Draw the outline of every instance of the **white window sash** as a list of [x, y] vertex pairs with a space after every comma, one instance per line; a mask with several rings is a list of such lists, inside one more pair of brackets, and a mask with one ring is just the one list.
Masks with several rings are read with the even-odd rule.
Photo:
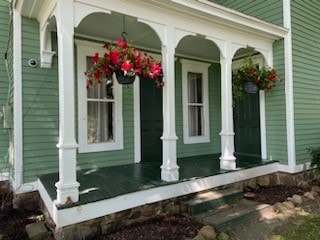
[[[182, 65], [182, 94], [183, 116], [183, 136], [184, 144], [205, 143], [210, 141], [209, 113], [209, 109], [208, 76], [208, 68], [210, 64], [199, 62], [182, 59], [181, 61]], [[189, 72], [202, 74], [202, 103], [190, 103], [188, 93], [188, 74]], [[189, 120], [189, 106], [202, 107], [202, 118], [201, 120], [197, 118], [196, 121], [202, 121], [202, 129], [203, 135], [199, 136], [190, 136], [190, 128], [193, 124]], [[199, 126], [197, 124], [193, 126]]]

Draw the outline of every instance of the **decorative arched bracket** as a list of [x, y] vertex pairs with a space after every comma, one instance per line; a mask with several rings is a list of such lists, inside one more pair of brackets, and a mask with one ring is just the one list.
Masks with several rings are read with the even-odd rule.
[[41, 68], [51, 68], [52, 66], [52, 60], [53, 56], [57, 53], [54, 51], [52, 51], [52, 43], [51, 32], [53, 29], [55, 25], [55, 20], [53, 23], [52, 20], [50, 24], [48, 21], [42, 29], [40, 29], [40, 54], [41, 64]]

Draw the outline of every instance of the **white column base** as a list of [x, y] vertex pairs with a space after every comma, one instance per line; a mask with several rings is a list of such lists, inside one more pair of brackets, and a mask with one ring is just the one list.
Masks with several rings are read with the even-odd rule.
[[236, 168], [236, 158], [234, 157], [224, 158], [220, 157], [220, 169], [227, 170], [235, 170]]
[[220, 133], [221, 139], [221, 149], [222, 153], [220, 159], [220, 169], [229, 170], [235, 170], [236, 168], [236, 158], [234, 155], [234, 135], [236, 135], [232, 132], [222, 132]]
[[162, 136], [161, 138], [163, 142], [163, 163], [161, 167], [161, 179], [168, 182], [177, 181], [179, 180], [179, 167], [177, 164], [176, 144], [178, 137], [176, 136]]
[[57, 189], [57, 204], [60, 205], [71, 204], [79, 201], [79, 188], [80, 184], [77, 182], [70, 184], [65, 184], [63, 185], [59, 182], [58, 181], [55, 185]]
[[175, 164], [175, 165], [170, 166], [166, 166], [162, 165], [161, 168], [161, 178], [162, 180], [167, 182], [178, 181], [179, 179], [179, 166]]

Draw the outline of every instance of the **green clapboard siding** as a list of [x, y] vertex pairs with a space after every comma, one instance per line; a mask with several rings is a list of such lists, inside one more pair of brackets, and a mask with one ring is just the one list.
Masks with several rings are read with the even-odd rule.
[[[23, 150], [24, 160], [23, 164], [24, 170], [24, 182], [28, 182], [35, 181], [39, 175], [49, 173], [58, 172], [59, 159], [57, 145], [59, 137], [59, 94], [57, 60], [57, 55], [54, 57], [52, 69], [30, 68], [27, 61], [31, 58], [40, 59], [39, 32], [39, 26], [37, 21], [25, 18], [22, 18], [22, 59], [23, 97], [23, 125], [24, 143]], [[134, 163], [133, 150], [134, 143], [133, 128], [133, 90], [132, 86], [123, 86], [123, 96], [124, 136], [124, 150], [82, 154], [77, 154], [77, 165], [78, 169], [101, 167], [131, 163]], [[56, 35], [53, 35], [53, 40], [54, 50], [57, 51]]]
[[[52, 69], [36, 68], [31, 68], [28, 64], [28, 60], [32, 58], [39, 60], [40, 56], [39, 23], [35, 20], [26, 18], [22, 18], [22, 87], [23, 109], [23, 172], [24, 182], [31, 182], [37, 180], [38, 176], [42, 174], [58, 172], [58, 150], [56, 146], [58, 142], [59, 124], [59, 114], [58, 83], [57, 56], [54, 56]], [[56, 48], [56, 44], [54, 40], [54, 48]]]
[[210, 131], [210, 143], [188, 144], [183, 144], [183, 125], [182, 86], [182, 68], [181, 64], [179, 60], [177, 60], [175, 69], [176, 77], [176, 130], [178, 138], [177, 147], [177, 152], [178, 158], [216, 153], [220, 153], [221, 146], [220, 143], [220, 137], [219, 133], [221, 129], [220, 100], [220, 64], [213, 64], [209, 67], [208, 71], [209, 81], [209, 109]]
[[282, 0], [208, 0], [210, 1], [221, 5], [235, 10], [253, 17], [275, 24], [279, 26], [283, 26], [282, 9]]
[[[12, 86], [12, 38], [9, 37], [9, 23], [10, 19], [9, 12], [9, 1], [0, 0], [0, 61], [0, 104], [1, 110], [3, 105], [11, 101], [10, 93], [8, 97], [9, 90], [10, 92], [9, 86]], [[9, 130], [4, 130], [3, 125], [3, 121], [0, 121], [0, 173], [9, 171], [8, 157], [9, 135]], [[4, 56], [7, 49], [8, 44], [8, 52], [7, 56], [9, 68], [9, 78], [8, 76]]]
[[[287, 156], [287, 149], [286, 126], [286, 116], [285, 93], [284, 88], [285, 86], [284, 81], [274, 88], [273, 93], [266, 93], [266, 119], [267, 141], [267, 155], [268, 159], [278, 161], [283, 164], [287, 164], [288, 161]], [[280, 76], [284, 76], [284, 44], [283, 40], [279, 40], [274, 43], [273, 47], [274, 67], [280, 75]]]
[[309, 147], [320, 146], [320, 82], [319, 80], [320, 72], [319, 68], [320, 64], [320, 30], [319, 32], [320, 19], [319, 15], [320, 9], [320, 5], [318, 1], [307, 1], [308, 3], [301, 1], [291, 1], [292, 19], [292, 33], [293, 55], [294, 96], [295, 126], [296, 153], [297, 165], [311, 160], [305, 148]]

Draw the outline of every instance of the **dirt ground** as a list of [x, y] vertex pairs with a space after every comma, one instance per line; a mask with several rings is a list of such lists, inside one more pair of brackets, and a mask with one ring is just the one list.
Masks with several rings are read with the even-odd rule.
[[[316, 199], [305, 201], [303, 205], [288, 212], [281, 214], [270, 213], [268, 216], [263, 216], [258, 220], [245, 222], [234, 229], [230, 229], [228, 233], [233, 240], [266, 240], [289, 240], [300, 239], [292, 237], [292, 229], [304, 227], [305, 219], [311, 219], [313, 225], [318, 227], [320, 223], [320, 197], [316, 197]], [[192, 217], [179, 215], [177, 216], [164, 216], [160, 218], [148, 221], [144, 223], [131, 226], [106, 236], [102, 236], [94, 239], [117, 240], [179, 240], [190, 239], [195, 236], [203, 224]], [[38, 212], [23, 212], [12, 209], [9, 198], [3, 205], [3, 199], [0, 194], [0, 206], [3, 206], [0, 212], [0, 240], [16, 240], [28, 239], [25, 230], [25, 226], [30, 223], [42, 220], [42, 215]], [[261, 188], [256, 190], [252, 189], [244, 193], [245, 197], [254, 201], [265, 203], [273, 204], [277, 202], [282, 202], [294, 194], [302, 194], [306, 191], [296, 187], [280, 186]], [[307, 240], [320, 239], [320, 238], [311, 236], [307, 239], [305, 234], [302, 239]], [[319, 222], [315, 222], [315, 217], [319, 217]], [[53, 239], [50, 235], [47, 239]], [[286, 233], [289, 237], [284, 237]], [[309, 233], [314, 230], [308, 230]]]

